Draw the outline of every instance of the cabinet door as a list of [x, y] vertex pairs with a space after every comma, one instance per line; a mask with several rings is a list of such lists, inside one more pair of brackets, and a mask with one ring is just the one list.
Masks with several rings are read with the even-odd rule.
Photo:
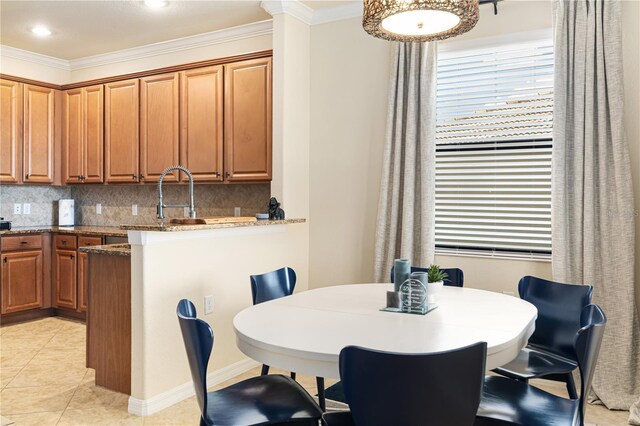
[[139, 170], [138, 166], [139, 158], [139, 133], [138, 129], [139, 115], [139, 86], [138, 79], [105, 84], [105, 177], [107, 182], [138, 182]]
[[83, 88], [83, 132], [84, 150], [83, 165], [84, 163], [83, 180], [86, 183], [103, 183], [103, 153], [104, 149], [103, 128], [103, 85], [94, 86]]
[[76, 260], [76, 250], [56, 250], [55, 259], [55, 275], [56, 293], [55, 306], [65, 308], [76, 309], [77, 305], [77, 300], [76, 271], [77, 267]]
[[18, 183], [22, 181], [22, 110], [22, 84], [7, 80], [0, 80], [0, 182], [5, 183]]
[[54, 166], [54, 103], [56, 91], [54, 89], [24, 84], [23, 115], [24, 136], [23, 145], [23, 170], [25, 183], [52, 183]]
[[63, 179], [65, 183], [80, 183], [83, 172], [84, 143], [83, 142], [83, 112], [82, 89], [78, 88], [76, 89], [68, 90], [64, 92], [64, 136], [63, 151], [64, 155], [63, 174]]
[[43, 281], [43, 265], [42, 250], [33, 251], [10, 252], [2, 254], [2, 303], [1, 312], [4, 314], [43, 307], [42, 289]]
[[[196, 181], [223, 181], [223, 91], [222, 66], [214, 66], [205, 68], [183, 71], [180, 76], [181, 84], [180, 124], [181, 128], [180, 139], [180, 164], [189, 169]], [[184, 173], [180, 178], [184, 181], [188, 180]]]
[[229, 181], [271, 181], [272, 167], [272, 106], [271, 83], [271, 58], [265, 58], [232, 63], [225, 66], [225, 110], [224, 114], [225, 138], [225, 178]]
[[88, 257], [88, 253], [82, 252], [78, 252], [77, 277], [77, 281], [78, 311], [83, 312], [87, 311], [87, 289]]
[[[147, 181], [158, 181], [161, 174], [166, 168], [179, 163], [179, 73], [172, 73], [147, 77], [140, 79], [141, 89], [140, 132], [141, 178]], [[179, 172], [175, 171], [165, 177], [165, 181], [177, 181]]]

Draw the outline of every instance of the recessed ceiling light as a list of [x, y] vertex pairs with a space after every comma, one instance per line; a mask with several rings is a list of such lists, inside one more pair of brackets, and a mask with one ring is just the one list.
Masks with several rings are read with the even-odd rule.
[[52, 34], [52, 33], [47, 27], [40, 25], [33, 27], [31, 31], [35, 34], [39, 36], [48, 36]]
[[169, 1], [163, 0], [144, 0], [144, 4], [148, 7], [154, 9], [158, 9], [167, 6], [168, 2]]

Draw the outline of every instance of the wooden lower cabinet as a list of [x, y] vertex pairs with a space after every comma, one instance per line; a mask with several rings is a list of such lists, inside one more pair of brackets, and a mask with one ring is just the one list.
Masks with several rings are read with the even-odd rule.
[[43, 255], [42, 250], [34, 250], [30, 251], [8, 252], [2, 254], [2, 300], [1, 313], [5, 314], [43, 307], [42, 283], [43, 275]]
[[82, 312], [86, 312], [87, 308], [87, 275], [88, 257], [88, 253], [82, 252], [78, 252], [77, 275], [77, 298], [78, 296], [77, 305], [78, 311]]
[[55, 253], [55, 263], [54, 261], [56, 290], [55, 295], [55, 305], [60, 308], [77, 309], [77, 290], [76, 279], [77, 267], [76, 250], [63, 250], [57, 249]]

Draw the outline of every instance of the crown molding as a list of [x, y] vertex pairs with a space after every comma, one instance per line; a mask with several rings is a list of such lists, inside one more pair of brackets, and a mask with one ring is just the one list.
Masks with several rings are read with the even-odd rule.
[[156, 56], [196, 48], [204, 47], [219, 44], [265, 35], [270, 35], [272, 32], [272, 20], [267, 20], [253, 23], [186, 37], [117, 51], [98, 55], [90, 56], [69, 61], [71, 71], [123, 62], [132, 60]]
[[4, 45], [0, 45], [0, 57], [5, 58], [10, 58], [58, 69], [66, 71], [71, 71], [69, 61], [20, 49]]
[[327, 8], [319, 9], [314, 11], [311, 23], [312, 25], [316, 25], [354, 18], [361, 18], [363, 14], [363, 5], [362, 1], [354, 1], [349, 3]]
[[266, 1], [261, 1], [261, 7], [272, 16], [280, 14], [287, 14], [295, 17], [308, 25], [311, 25], [315, 12], [314, 10], [297, 0], [270, 0]]

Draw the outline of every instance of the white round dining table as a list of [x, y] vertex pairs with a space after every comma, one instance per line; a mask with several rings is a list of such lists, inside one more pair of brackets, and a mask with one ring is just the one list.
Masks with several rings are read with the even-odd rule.
[[386, 305], [386, 291], [394, 289], [392, 284], [353, 284], [314, 289], [249, 307], [238, 313], [234, 319], [237, 346], [247, 356], [268, 366], [313, 376], [339, 379], [339, 353], [344, 346], [353, 345], [379, 350], [403, 353], [431, 353], [455, 349], [480, 341], [487, 342], [486, 369], [490, 370], [510, 362], [526, 344], [534, 330], [537, 310], [532, 304], [512, 296], [470, 288], [444, 287], [437, 296], [437, 308], [425, 315], [398, 313], [379, 311]]

